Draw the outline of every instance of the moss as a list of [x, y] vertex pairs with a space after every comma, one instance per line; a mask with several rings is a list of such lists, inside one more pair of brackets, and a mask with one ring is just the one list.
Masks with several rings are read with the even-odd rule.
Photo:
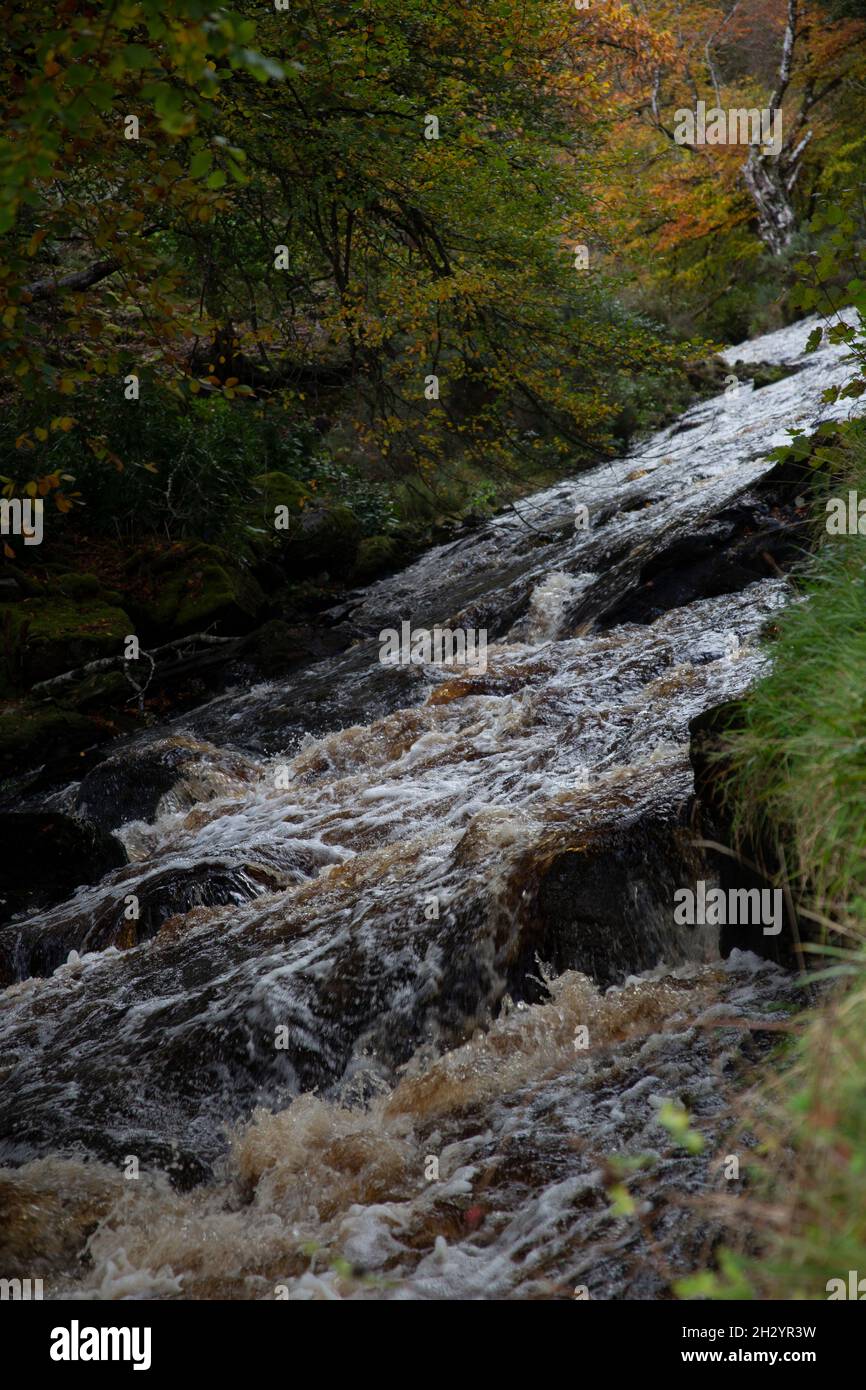
[[39, 704], [24, 701], [0, 706], [0, 777], [8, 778], [33, 766], [77, 754], [99, 740], [100, 732], [91, 721], [79, 713], [65, 709], [53, 704]]
[[100, 581], [95, 574], [85, 573], [65, 573], [52, 580], [52, 588], [57, 590], [61, 595], [71, 598], [78, 599], [100, 596], [102, 590]]
[[0, 646], [4, 654], [4, 676], [0, 676], [8, 692], [10, 688], [21, 689], [99, 658], [117, 654], [126, 635], [133, 631], [132, 622], [124, 610], [96, 599], [75, 601], [65, 597], [27, 598], [20, 602], [0, 605]]
[[97, 575], [90, 573], [71, 573], [62, 573], [50, 581], [49, 594], [77, 600], [99, 598], [102, 603], [122, 608], [125, 600], [119, 591], [105, 588], [102, 581]]
[[353, 576], [360, 581], [368, 580], [397, 564], [399, 556], [399, 547], [394, 538], [389, 536], [378, 535], [362, 538], [358, 547]]
[[138, 557], [139, 581], [145, 596], [135, 601], [138, 613], [146, 626], [164, 632], [192, 632], [216, 624], [221, 630], [231, 633], [247, 630], [266, 603], [266, 596], [254, 578], [247, 573], [223, 550], [215, 546], [194, 542], [181, 542], [162, 553], [146, 553]]
[[285, 473], [278, 471], [271, 471], [260, 475], [253, 480], [254, 485], [261, 494], [261, 500], [253, 504], [257, 514], [271, 530], [274, 524], [275, 508], [280, 505], [288, 506], [290, 512], [299, 511], [302, 503], [306, 503], [315, 495], [306, 484]]
[[[349, 576], [354, 565], [362, 530], [361, 523], [349, 507], [318, 496], [316, 490], [284, 473], [275, 472], [260, 475], [255, 482], [262, 496], [247, 510], [248, 527], [260, 551], [264, 548], [278, 555], [281, 566], [291, 577], [308, 578], [324, 571], [333, 576]], [[275, 510], [285, 506], [286, 512], [278, 517]]]

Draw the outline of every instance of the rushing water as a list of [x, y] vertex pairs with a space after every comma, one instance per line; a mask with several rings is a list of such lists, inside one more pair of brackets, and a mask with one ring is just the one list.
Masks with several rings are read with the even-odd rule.
[[[700, 1264], [718, 1229], [707, 1194], [731, 1194], [721, 1172], [730, 1083], [767, 1042], [767, 1025], [796, 994], [790, 975], [750, 953], [719, 961], [715, 928], [674, 926], [672, 891], [699, 870], [688, 829], [688, 721], [706, 708], [744, 692], [763, 668], [760, 634], [789, 596], [786, 581], [774, 573], [728, 592], [723, 582], [680, 604], [662, 559], [703, 535], [711, 552], [769, 468], [765, 451], [842, 408], [820, 405], [821, 390], [848, 375], [837, 348], [803, 357], [808, 323], [733, 349], [728, 358], [798, 365], [782, 382], [701, 404], [627, 457], [525, 500], [487, 525], [354, 596], [331, 618], [352, 642], [346, 652], [285, 681], [234, 691], [113, 753], [133, 769], [177, 763], [178, 773], [149, 816], [116, 827], [131, 861], [69, 901], [0, 932], [10, 983], [0, 1003], [0, 1277], [43, 1277], [50, 1292], [95, 1297], [572, 1297], [575, 1286], [601, 1297], [664, 1297], [672, 1277]], [[487, 629], [487, 668], [382, 665], [378, 633], [403, 623]], [[112, 827], [119, 816], [108, 764], [56, 800]], [[665, 1099], [684, 1102], [707, 1142], [701, 1154], [679, 1149], [658, 1119]], [[611, 1209], [620, 1155], [644, 1156], [632, 1214]], [[637, 596], [642, 621], [621, 621], [618, 609]], [[131, 924], [123, 908], [133, 894], [142, 914]]]

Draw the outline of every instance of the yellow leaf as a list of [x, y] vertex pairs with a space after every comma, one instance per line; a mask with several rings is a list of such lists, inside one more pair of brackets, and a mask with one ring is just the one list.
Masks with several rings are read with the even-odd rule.
[[15, 552], [8, 544], [4, 542], [3, 547], [4, 553], [7, 558], [11, 559], [15, 559]]

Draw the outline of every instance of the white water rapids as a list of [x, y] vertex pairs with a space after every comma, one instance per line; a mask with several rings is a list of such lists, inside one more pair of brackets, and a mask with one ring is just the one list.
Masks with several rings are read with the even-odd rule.
[[[520, 502], [473, 534], [432, 550], [407, 569], [350, 598], [338, 617], [355, 639], [348, 651], [284, 681], [232, 692], [127, 747], [129, 758], [181, 748], [192, 761], [150, 819], [119, 826], [131, 862], [59, 906], [11, 926], [18, 978], [0, 996], [0, 1278], [43, 1277], [50, 1295], [274, 1298], [570, 1297], [664, 1297], [674, 1276], [700, 1265], [716, 1229], [689, 1197], [723, 1191], [727, 1089], [758, 1048], [749, 1026], [791, 1005], [792, 978], [750, 952], [719, 961], [715, 929], [674, 927], [670, 889], [687, 858], [688, 721], [751, 686], [767, 660], [759, 639], [791, 592], [780, 573], [677, 605], [674, 576], [653, 563], [705, 534], [709, 553], [733, 531], [743, 500], [770, 470], [766, 451], [846, 409], [821, 404], [821, 391], [851, 375], [836, 347], [803, 356], [809, 322], [730, 350], [728, 361], [798, 364], [783, 381], [700, 404], [627, 456]], [[488, 630], [488, 671], [481, 676], [435, 667], [386, 668], [377, 660], [379, 631], [404, 622]], [[658, 1118], [666, 1099], [684, 1103], [707, 1141], [700, 1155], [679, 1149]], [[611, 1211], [615, 1157], [648, 1159], [636, 1186], [637, 1215]], [[123, 935], [125, 895], [170, 904], [138, 945]], [[616, 607], [638, 595], [643, 621], [618, 621]], [[575, 527], [577, 506], [588, 508], [589, 526]]]

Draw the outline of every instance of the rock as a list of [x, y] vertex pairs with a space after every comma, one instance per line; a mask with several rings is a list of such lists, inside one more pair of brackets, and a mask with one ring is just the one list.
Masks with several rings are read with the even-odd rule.
[[0, 921], [5, 921], [18, 912], [38, 910], [69, 897], [80, 885], [96, 882], [107, 872], [127, 862], [126, 852], [120, 842], [96, 828], [69, 816], [53, 812], [0, 812], [0, 842], [3, 846], [3, 862], [0, 871]]
[[0, 929], [0, 983], [2, 987], [35, 976], [47, 977], [66, 962], [76, 967], [79, 951], [94, 952], [110, 948], [129, 949], [155, 936], [164, 925], [175, 920], [176, 930], [183, 930], [183, 916], [195, 908], [244, 903], [279, 886], [279, 879], [258, 865], [227, 865], [208, 862], [181, 869], [174, 867], [157, 872], [143, 882], [135, 881], [134, 892], [138, 900], [138, 917], [127, 916], [126, 895], [134, 889], [120, 880], [114, 893], [84, 912], [79, 907], [51, 915], [51, 920], [11, 924]]
[[126, 611], [95, 598], [84, 601], [62, 597], [48, 596], [0, 604], [0, 640], [6, 651], [6, 694], [11, 689], [22, 689], [103, 657], [121, 653], [123, 638], [135, 629]]
[[68, 598], [79, 600], [98, 598], [103, 602], [115, 606], [123, 607], [125, 599], [118, 591], [105, 588], [103, 583], [97, 575], [87, 572], [68, 572], [51, 579], [50, 590]]
[[802, 558], [806, 527], [794, 504], [795, 499], [789, 484], [774, 470], [728, 506], [671, 543], [664, 546], [642, 565], [638, 578], [600, 618], [600, 625], [606, 628], [630, 622], [649, 623], [671, 608], [683, 607], [700, 598], [737, 592], [755, 581], [778, 573]]
[[358, 547], [353, 578], [357, 583], [364, 583], [385, 571], [397, 565], [399, 558], [399, 550], [397, 542], [393, 537], [382, 535], [363, 537]]
[[292, 625], [280, 619], [272, 619], [265, 623], [245, 640], [242, 650], [244, 660], [252, 665], [259, 676], [269, 679], [286, 673], [302, 664], [317, 662], [343, 649], [347, 643], [347, 636], [322, 625], [317, 626], [308, 622]]
[[76, 810], [84, 818], [105, 830], [139, 820], [150, 823], [158, 817], [163, 799], [174, 793], [174, 809], [181, 809], [207, 797], [206, 780], [210, 774], [211, 796], [226, 788], [224, 766], [230, 765], [239, 777], [249, 777], [250, 764], [246, 760], [203, 743], [181, 737], [162, 739], [120, 751], [103, 760], [83, 779], [77, 795]]
[[695, 792], [705, 810], [716, 822], [726, 814], [724, 782], [728, 766], [727, 753], [727, 739], [732, 732], [743, 727], [745, 716], [745, 707], [742, 700], [734, 700], [706, 709], [689, 723], [690, 739], [690, 759], [695, 779]]
[[[715, 841], [732, 853], [708, 851], [708, 864], [722, 891], [762, 889], [778, 885], [780, 865], [774, 846], [769, 843], [757, 843], [747, 835], [734, 833], [732, 804], [725, 790], [730, 769], [729, 742], [731, 734], [744, 726], [746, 706], [743, 700], [733, 700], [705, 710], [690, 722], [690, 760], [694, 770], [696, 801], [705, 838]], [[734, 948], [751, 951], [790, 968], [800, 967], [794, 930], [801, 941], [809, 940], [813, 930], [803, 918], [793, 924], [786, 909], [781, 934], [769, 937], [748, 924], [727, 924], [720, 929], [720, 952], [726, 958]]]
[[304, 483], [281, 471], [275, 470], [257, 476], [253, 482], [260, 495], [247, 509], [248, 520], [258, 533], [269, 539], [280, 535], [275, 526], [277, 506], [288, 508], [290, 523], [315, 496]]
[[593, 827], [576, 846], [558, 851], [534, 875], [537, 881], [533, 922], [521, 939], [519, 955], [508, 966], [509, 988], [515, 997], [542, 997], [531, 978], [538, 974], [536, 956], [552, 967], [555, 975], [567, 970], [580, 971], [604, 988], [654, 966], [669, 956], [679, 933], [687, 955], [692, 928], [673, 926], [675, 890], [692, 885], [702, 871], [703, 857], [691, 847], [692, 833], [677, 814], [661, 815], [643, 813], [624, 822], [618, 819]]
[[64, 764], [111, 735], [111, 730], [98, 726], [83, 715], [53, 704], [22, 701], [0, 706], [0, 779], [11, 779], [30, 769], [45, 765], [59, 765], [54, 769], [61, 772]]
[[135, 611], [143, 626], [162, 637], [183, 635], [213, 627], [223, 636], [247, 633], [267, 603], [266, 596], [254, 577], [223, 549], [199, 542], [177, 542], [162, 552], [144, 549], [132, 557], [127, 569], [136, 584]]
[[[361, 524], [350, 509], [338, 503], [319, 501], [315, 491], [289, 475], [274, 471], [260, 476], [254, 481], [261, 491], [261, 500], [250, 507], [250, 518], [262, 540], [270, 544], [270, 536], [278, 550], [282, 567], [290, 577], [308, 578], [323, 571], [330, 575], [344, 577], [350, 574], [354, 565], [361, 535]], [[286, 507], [288, 528], [275, 529], [276, 507]]]
[[136, 820], [152, 823], [162, 811], [164, 799], [171, 797], [171, 809], [180, 810], [230, 791], [237, 783], [251, 780], [255, 774], [254, 764], [240, 754], [182, 737], [171, 737], [122, 750], [104, 759], [84, 777], [78, 790], [76, 812], [104, 832]]
[[73, 685], [64, 687], [62, 695], [64, 706], [77, 710], [93, 709], [105, 706], [122, 707], [136, 700], [136, 692], [121, 669], [94, 672]]

